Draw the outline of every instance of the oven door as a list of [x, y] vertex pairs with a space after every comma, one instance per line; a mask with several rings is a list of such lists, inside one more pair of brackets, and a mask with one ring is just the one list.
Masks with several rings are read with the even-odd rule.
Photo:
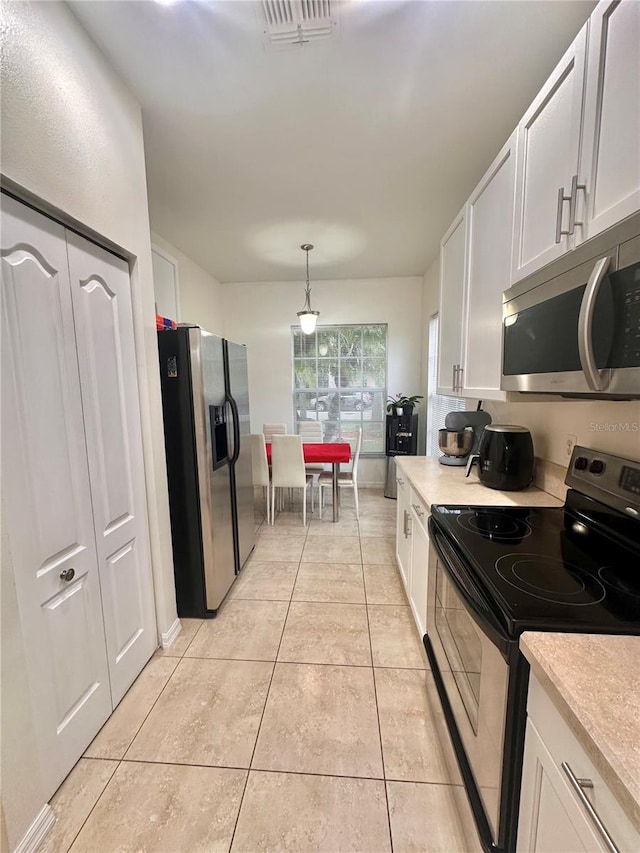
[[[481, 837], [486, 834], [486, 822], [494, 846], [503, 849], [504, 829], [500, 824], [505, 738], [509, 694], [510, 660], [514, 645], [492, 612], [480, 589], [442, 535], [432, 522], [430, 529], [431, 547], [428, 582], [428, 610], [429, 640], [455, 727], [451, 734], [458, 751], [460, 743], [472, 775], [473, 792], [465, 779]], [[477, 819], [478, 800], [487, 822]]]

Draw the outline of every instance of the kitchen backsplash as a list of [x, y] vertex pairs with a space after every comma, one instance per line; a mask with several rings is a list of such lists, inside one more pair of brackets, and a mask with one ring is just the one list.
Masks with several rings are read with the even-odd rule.
[[[562, 470], [562, 476], [547, 465], [540, 465], [540, 475], [550, 482], [558, 478], [562, 481], [571, 456], [568, 441], [620, 456], [640, 461], [640, 401], [623, 402], [611, 401], [556, 400], [545, 397], [536, 397], [515, 402], [500, 402], [486, 401], [483, 407], [491, 414], [494, 423], [510, 423], [523, 425], [531, 429], [536, 457], [544, 462], [550, 462]], [[544, 490], [556, 494], [549, 487]]]
[[564, 501], [566, 496], [567, 488], [564, 482], [567, 471], [567, 466], [562, 466], [536, 456], [536, 463], [534, 481], [535, 485], [540, 489], [557, 498]]

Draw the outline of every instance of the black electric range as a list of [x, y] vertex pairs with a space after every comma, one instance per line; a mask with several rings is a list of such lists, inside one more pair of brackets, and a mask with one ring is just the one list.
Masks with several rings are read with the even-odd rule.
[[603, 508], [592, 499], [571, 489], [563, 508], [542, 508], [439, 506], [433, 508], [434, 520], [461, 556], [473, 569], [474, 577], [484, 588], [499, 618], [510, 635], [514, 637], [527, 630], [570, 631], [593, 633], [640, 634], [640, 542], [626, 537], [638, 523], [617, 514], [606, 513], [607, 530], [594, 519], [603, 516]]
[[518, 638], [524, 630], [640, 635], [640, 463], [576, 446], [565, 482], [570, 487], [563, 507], [551, 508], [434, 505], [431, 509], [426, 633], [424, 642], [483, 847], [492, 853], [515, 853], [530, 667], [518, 647]]

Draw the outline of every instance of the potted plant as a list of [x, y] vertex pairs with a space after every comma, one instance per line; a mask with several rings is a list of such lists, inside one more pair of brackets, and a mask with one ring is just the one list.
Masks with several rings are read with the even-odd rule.
[[403, 395], [401, 394], [395, 394], [397, 395], [387, 397], [386, 408], [387, 413], [388, 413], [394, 417], [398, 415], [398, 408], [402, 405]]
[[401, 413], [405, 415], [412, 415], [414, 407], [419, 404], [419, 401], [424, 397], [421, 395], [414, 395], [407, 397], [401, 393], [387, 398], [387, 402], [386, 409], [389, 414], [396, 416]]
[[413, 409], [418, 405], [420, 400], [424, 398], [422, 395], [414, 395], [407, 397], [403, 397], [399, 404], [402, 408], [403, 414], [411, 416], [413, 413]]

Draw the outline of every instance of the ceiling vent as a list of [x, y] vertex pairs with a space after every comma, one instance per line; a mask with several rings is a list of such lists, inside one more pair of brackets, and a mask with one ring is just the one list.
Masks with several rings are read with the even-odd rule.
[[265, 45], [270, 49], [284, 49], [299, 48], [312, 43], [334, 38], [338, 31], [337, 0], [262, 0], [262, 22]]

